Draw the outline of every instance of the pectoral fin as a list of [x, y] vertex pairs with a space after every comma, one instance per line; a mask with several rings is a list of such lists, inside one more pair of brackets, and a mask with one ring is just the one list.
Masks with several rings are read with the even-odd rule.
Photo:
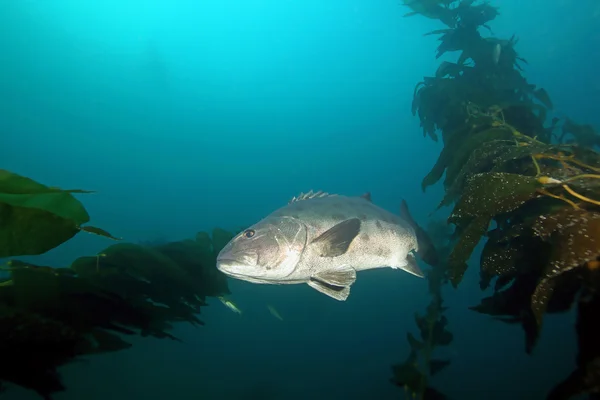
[[400, 267], [400, 268], [409, 273], [421, 278], [424, 278], [425, 276], [421, 269], [419, 267], [415, 258], [413, 254], [408, 254], [407, 257], [407, 264], [404, 266]]
[[314, 279], [312, 279], [307, 282], [309, 286], [318, 291], [322, 293], [339, 301], [345, 301], [348, 297], [350, 293], [350, 287], [338, 287], [329, 285]]
[[361, 222], [358, 218], [352, 218], [344, 221], [334, 226], [320, 235], [311, 242], [311, 246], [316, 246], [321, 257], [336, 257], [345, 253], [353, 240], [360, 232]]
[[313, 275], [311, 278], [329, 285], [340, 287], [349, 286], [353, 284], [356, 280], [356, 273], [355, 269], [347, 265], [342, 265], [333, 269], [322, 271]]

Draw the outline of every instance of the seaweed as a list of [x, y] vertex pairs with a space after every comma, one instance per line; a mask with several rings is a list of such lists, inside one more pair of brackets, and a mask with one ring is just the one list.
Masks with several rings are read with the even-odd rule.
[[90, 226], [83, 226], [91, 219], [83, 206], [72, 194], [77, 193], [93, 193], [85, 190], [64, 190], [43, 185], [31, 179], [0, 169], [0, 218], [2, 222], [0, 229], [0, 258], [22, 255], [40, 255], [70, 239], [82, 230], [114, 239], [118, 239], [102, 229]]
[[[217, 254], [234, 235], [217, 228], [211, 234], [201, 232], [193, 239], [144, 245], [121, 242], [110, 246], [95, 255], [77, 258], [69, 267], [57, 268], [10, 259], [0, 269], [5, 275], [0, 281], [0, 339], [3, 361], [0, 367], [0, 382], [10, 382], [33, 390], [45, 399], [51, 399], [53, 393], [66, 390], [57, 369], [84, 356], [107, 352], [121, 351], [132, 347], [128, 337], [143, 335], [180, 341], [170, 333], [174, 323], [187, 322], [196, 326], [205, 324], [197, 317], [209, 296], [216, 297], [229, 294], [226, 277], [215, 268]], [[103, 229], [82, 225], [90, 219], [83, 205], [73, 197], [71, 193], [86, 193], [85, 191], [50, 188], [31, 180], [6, 171], [0, 171], [0, 208], [7, 218], [0, 239], [2, 257], [43, 253], [71, 238], [81, 230], [118, 240]]]
[[[453, 335], [448, 328], [448, 321], [444, 313], [446, 309], [443, 304], [443, 300], [441, 291], [443, 284], [448, 281], [448, 267], [446, 263], [440, 262], [426, 272], [431, 300], [423, 314], [416, 313], [414, 319], [419, 332], [418, 339], [411, 332], [407, 333], [407, 340], [410, 347], [410, 352], [403, 363], [391, 366], [393, 377], [390, 381], [400, 387], [404, 388], [407, 397], [434, 400], [442, 400], [447, 397], [431, 385], [431, 378], [451, 364], [451, 360], [434, 358], [435, 348], [450, 346], [453, 340]], [[444, 230], [444, 226], [432, 224], [427, 230], [441, 259], [446, 259], [452, 247], [453, 241], [451, 233]]]
[[[444, 146], [437, 161], [422, 183], [423, 190], [444, 178], [445, 195], [438, 207], [453, 207], [447, 223], [454, 227], [453, 240], [443, 269], [428, 277], [431, 283], [447, 282], [458, 288], [467, 269], [475, 248], [481, 241], [485, 242], [480, 258], [480, 287], [483, 291], [493, 285], [494, 293], [470, 309], [488, 315], [502, 322], [521, 326], [525, 337], [525, 351], [531, 355], [542, 331], [544, 316], [549, 313], [561, 313], [576, 307], [579, 352], [576, 370], [550, 391], [548, 399], [568, 399], [584, 394], [600, 393], [600, 348], [594, 339], [598, 333], [593, 321], [600, 311], [598, 274], [600, 270], [600, 154], [595, 150], [600, 144], [600, 136], [590, 125], [577, 123], [566, 117], [562, 125], [557, 117], [547, 122], [548, 113], [554, 104], [546, 90], [528, 82], [521, 73], [526, 60], [515, 51], [518, 41], [514, 35], [508, 39], [485, 37], [480, 33], [481, 27], [491, 30], [487, 24], [500, 13], [486, 2], [479, 4], [473, 0], [405, 0], [415, 14], [442, 21], [447, 27], [426, 34], [440, 36], [436, 59], [448, 52], [458, 52], [457, 62], [442, 62], [433, 77], [426, 77], [414, 88], [412, 113], [419, 118], [424, 135], [438, 141], [440, 136]], [[421, 398], [429, 398], [422, 372], [416, 367], [419, 356], [428, 345], [410, 336], [412, 351], [406, 362], [396, 370], [405, 386]], [[416, 322], [419, 327], [431, 319], [426, 316]], [[432, 293], [433, 301], [441, 304], [438, 294]]]

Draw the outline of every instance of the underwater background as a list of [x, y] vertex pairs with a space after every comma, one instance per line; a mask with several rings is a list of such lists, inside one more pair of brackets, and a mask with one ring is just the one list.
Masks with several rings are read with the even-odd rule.
[[[421, 181], [435, 162], [443, 145], [424, 138], [417, 119], [410, 113], [413, 88], [425, 75], [433, 75], [440, 61], [457, 59], [453, 52], [435, 60], [436, 37], [422, 34], [442, 27], [439, 22], [418, 16], [402, 18], [409, 10], [397, 1], [336, 0], [106, 1], [0, 1], [0, 158], [2, 167], [52, 186], [95, 190], [81, 198], [95, 223], [130, 242], [181, 240], [218, 227], [233, 230], [251, 225], [298, 194], [312, 189], [347, 195], [371, 192], [374, 203], [397, 214], [401, 200], [406, 199], [416, 220], [423, 224], [448, 217], [447, 207], [430, 216], [444, 195], [440, 184], [422, 192]], [[404, 390], [390, 383], [392, 365], [404, 359], [409, 349], [405, 334], [414, 329], [413, 315], [428, 305], [427, 281], [396, 270], [381, 269], [360, 273], [347, 302], [337, 302], [303, 285], [269, 286], [229, 280], [230, 298], [244, 312], [238, 316], [212, 297], [200, 316], [206, 325], [197, 328], [180, 322], [173, 332], [184, 343], [147, 337], [132, 340], [133, 347], [125, 351], [92, 356], [61, 368], [67, 391], [53, 396], [57, 399], [382, 399], [404, 399]], [[455, 399], [544, 399], [550, 387], [574, 369], [576, 346], [573, 312], [548, 315], [533, 355], [525, 355], [521, 329], [468, 310], [489, 293], [479, 291], [477, 268], [469, 269], [459, 289], [444, 286], [445, 312], [455, 341], [441, 350], [453, 363], [434, 377], [435, 387]], [[491, 24], [495, 37], [519, 36], [518, 52], [528, 60], [524, 75], [551, 94], [556, 112], [599, 127], [600, 7], [596, 0], [494, 1], [501, 13]], [[108, 245], [105, 237], [79, 235], [46, 254], [22, 259], [54, 266], [66, 265], [79, 256], [97, 253]], [[2, 399], [37, 399], [38, 395], [12, 385]], [[275, 319], [266, 306], [276, 307], [283, 320]], [[471, 257], [475, 264], [479, 258], [480, 246]]]

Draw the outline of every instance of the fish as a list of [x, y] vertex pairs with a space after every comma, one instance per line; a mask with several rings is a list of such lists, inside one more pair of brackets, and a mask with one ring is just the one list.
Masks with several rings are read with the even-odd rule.
[[492, 60], [495, 66], [496, 65], [497, 65], [499, 61], [502, 49], [502, 46], [498, 43], [494, 46], [492, 54]]
[[233, 301], [227, 299], [222, 296], [219, 296], [218, 298], [221, 302], [223, 304], [235, 313], [240, 314], [242, 314], [242, 312]]
[[415, 254], [431, 265], [436, 265], [435, 249], [424, 231], [416, 225], [404, 200], [399, 216], [372, 204], [370, 192], [360, 196], [347, 196], [309, 191], [291, 199], [286, 206], [280, 208], [238, 234], [219, 252], [216, 263], [217, 269], [229, 277], [259, 284], [306, 284], [317, 291], [339, 301], [344, 301], [350, 296], [350, 287], [356, 280], [358, 271], [387, 267], [403, 270], [422, 279], [424, 275], [417, 264]]
[[269, 311], [273, 316], [281, 321], [283, 321], [283, 319], [277, 310], [271, 305], [267, 305], [267, 307]]

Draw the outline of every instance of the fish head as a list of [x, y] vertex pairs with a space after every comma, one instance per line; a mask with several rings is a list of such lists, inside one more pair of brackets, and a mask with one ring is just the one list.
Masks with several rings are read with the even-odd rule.
[[294, 271], [300, 259], [307, 242], [307, 229], [305, 224], [296, 218], [288, 217], [268, 217], [240, 233], [235, 237], [222, 249], [217, 258], [217, 268], [225, 274], [235, 278], [259, 283], [283, 281]]

